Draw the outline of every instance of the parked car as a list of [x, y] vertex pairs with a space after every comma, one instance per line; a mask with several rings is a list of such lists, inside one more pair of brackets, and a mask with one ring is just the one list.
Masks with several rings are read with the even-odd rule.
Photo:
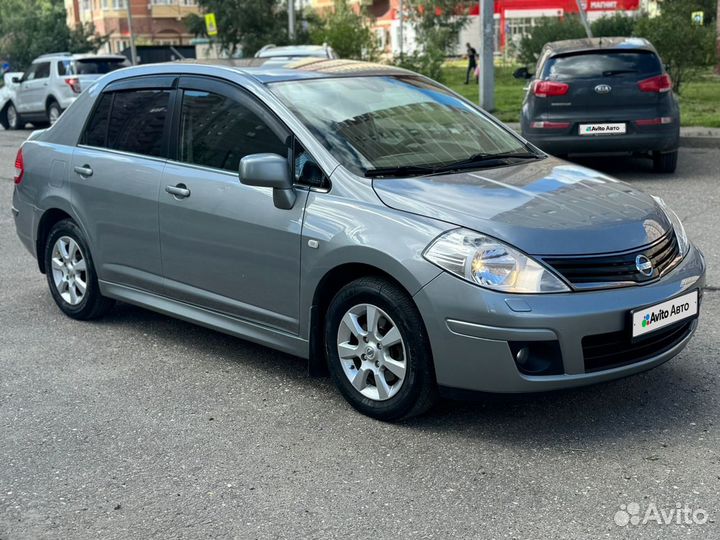
[[680, 113], [677, 99], [672, 90], [672, 82], [656, 50], [647, 40], [639, 38], [592, 38], [560, 41], [546, 44], [541, 51], [535, 74], [531, 75], [524, 67], [515, 72], [516, 77], [531, 79], [522, 107], [521, 130], [524, 137], [547, 152], [562, 156], [573, 153], [606, 153], [623, 152], [651, 156], [655, 171], [666, 173], [675, 171], [678, 157]]
[[429, 79], [398, 68], [348, 61], [327, 61], [293, 69], [235, 68], [179, 63], [137, 67], [110, 74], [80, 96], [72, 108], [49, 129], [33, 133], [17, 153], [13, 213], [19, 239], [36, 258], [59, 310], [76, 319], [98, 318], [119, 299], [307, 358], [313, 374], [327, 368], [342, 394], [358, 411], [390, 421], [426, 411], [439, 393], [545, 391], [606, 381], [655, 367], [681, 352], [695, 331], [705, 278], [704, 256], [689, 241], [679, 217], [661, 201], [602, 173], [567, 163], [540, 152], [471, 103]]
[[[5, 72], [0, 81], [0, 111], [5, 111], [7, 105], [15, 99], [17, 84], [13, 82], [13, 78], [22, 76], [22, 72]], [[8, 127], [7, 120], [4, 115], [0, 115], [0, 125], [7, 130]]]
[[102, 55], [54, 53], [41, 56], [34, 60], [25, 73], [12, 79], [16, 86], [14, 98], [9, 100], [0, 111], [0, 123], [10, 129], [22, 129], [26, 123], [54, 123], [62, 113], [86, 87], [103, 75], [120, 68], [131, 65], [125, 56], [117, 55]]
[[256, 58], [271, 58], [279, 60], [286, 60], [302, 58], [312, 58], [335, 59], [339, 58], [331, 47], [326, 45], [304, 45], [278, 46], [272, 44], [262, 47], [255, 55]]

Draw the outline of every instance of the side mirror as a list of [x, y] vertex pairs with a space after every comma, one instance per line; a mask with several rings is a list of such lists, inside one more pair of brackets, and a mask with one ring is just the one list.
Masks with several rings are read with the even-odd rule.
[[533, 75], [528, 71], [527, 67], [523, 67], [516, 69], [513, 74], [514, 79], [530, 79]]
[[22, 82], [22, 77], [14, 76], [13, 75], [12, 80], [11, 78], [12, 83], [18, 84]]
[[267, 153], [259, 153], [246, 156], [240, 160], [239, 174], [240, 180], [244, 185], [273, 188], [273, 202], [276, 207], [282, 209], [290, 209], [294, 206], [296, 195], [291, 177], [287, 159], [277, 154]]

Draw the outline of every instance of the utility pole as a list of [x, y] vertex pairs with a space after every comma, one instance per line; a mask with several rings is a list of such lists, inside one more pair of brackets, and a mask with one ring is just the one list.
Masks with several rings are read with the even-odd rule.
[[132, 24], [132, 15], [131, 8], [132, 0], [126, 0], [127, 10], [127, 18], [129, 37], [131, 53], [131, 59], [132, 65], [137, 65], [138, 61]]
[[292, 43], [295, 39], [295, 0], [288, 0], [288, 33], [289, 39]]
[[480, 53], [479, 54], [479, 100], [480, 106], [488, 112], [492, 112], [495, 108], [494, 89], [494, 0], [479, 0]]
[[404, 15], [404, 9], [403, 0], [400, 0], [399, 5], [399, 13], [398, 17], [399, 21], [399, 53], [400, 59], [402, 62], [403, 58], [404, 36], [403, 37]]
[[586, 13], [584, 8], [582, 4], [582, 0], [576, 0], [582, 25], [583, 25], [586, 32], [588, 39], [593, 37], [591, 29], [588, 23]]

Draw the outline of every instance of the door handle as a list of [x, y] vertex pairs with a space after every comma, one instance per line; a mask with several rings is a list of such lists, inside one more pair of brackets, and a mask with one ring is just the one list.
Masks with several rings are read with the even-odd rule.
[[79, 175], [86, 178], [91, 176], [93, 175], [93, 171], [91, 167], [87, 164], [82, 166], [76, 166], [74, 167], [74, 171]]
[[191, 192], [185, 184], [180, 183], [175, 186], [169, 185], [165, 187], [165, 191], [171, 194], [175, 197], [179, 199], [186, 198], [190, 196]]

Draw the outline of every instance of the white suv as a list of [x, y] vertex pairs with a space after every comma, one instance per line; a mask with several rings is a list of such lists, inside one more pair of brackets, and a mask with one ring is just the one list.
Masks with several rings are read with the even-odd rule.
[[52, 53], [38, 57], [21, 77], [15, 77], [11, 80], [17, 84], [14, 99], [7, 102], [0, 112], [0, 123], [7, 129], [22, 129], [27, 122], [54, 123], [60, 115], [90, 83], [105, 74], [130, 64], [127, 58], [121, 55], [102, 55], [59, 53]]

